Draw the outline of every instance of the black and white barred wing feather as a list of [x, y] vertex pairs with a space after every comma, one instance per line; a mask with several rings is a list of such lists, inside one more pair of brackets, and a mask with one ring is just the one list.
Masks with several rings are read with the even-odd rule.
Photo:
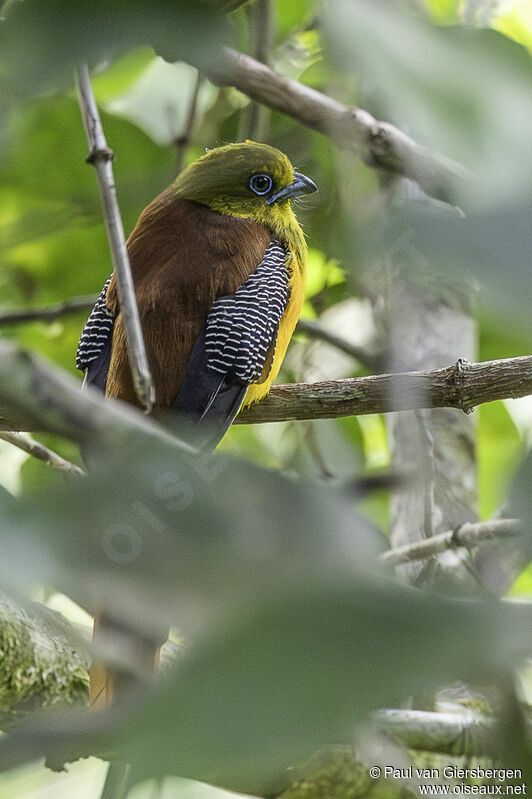
[[249, 385], [266, 379], [273, 360], [279, 325], [290, 298], [290, 277], [286, 264], [287, 253], [279, 241], [272, 241], [265, 252], [262, 262], [243, 285], [232, 295], [218, 298], [209, 313], [206, 324], [196, 342], [191, 355], [180, 391], [173, 407], [196, 422], [205, 420], [213, 429], [213, 437], [220, 438], [236, 416]]
[[112, 337], [115, 316], [107, 307], [106, 303], [107, 293], [111, 278], [109, 276], [83, 329], [76, 354], [76, 367], [86, 373], [84, 385], [94, 385], [104, 391], [110, 361]]
[[273, 241], [267, 249], [260, 265], [244, 284], [232, 295], [220, 298], [215, 302], [207, 320], [205, 339], [208, 368], [221, 374], [230, 374], [246, 384], [258, 381], [264, 370], [270, 350], [275, 347], [279, 323], [289, 300], [289, 274], [286, 268], [286, 252], [279, 242]]

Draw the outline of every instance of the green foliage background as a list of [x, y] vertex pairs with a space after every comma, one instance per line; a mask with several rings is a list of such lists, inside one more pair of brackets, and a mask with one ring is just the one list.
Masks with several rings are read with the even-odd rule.
[[[248, 7], [239, 8], [229, 19], [193, 3], [112, 4], [48, 2], [25, 2], [12, 14], [16, 24], [0, 30], [0, 117], [0, 310], [37, 306], [99, 291], [111, 269], [94, 174], [84, 161], [87, 149], [71, 75], [71, 58], [88, 57], [108, 142], [116, 153], [115, 176], [125, 230], [130, 231], [143, 207], [176, 177], [176, 140], [183, 132], [197, 71], [177, 58], [207, 58], [217, 42], [250, 51]], [[431, 261], [459, 282], [463, 268], [478, 281], [479, 360], [529, 354], [531, 151], [528, 138], [532, 123], [531, 77], [532, 11], [530, 2], [500, 4], [489, 17], [487, 5], [441, 0], [396, 3], [301, 0], [276, 0], [271, 65], [282, 73], [394, 123], [421, 142], [465, 163], [479, 180], [459, 198], [470, 214], [471, 226], [462, 236], [475, 246], [463, 246], [453, 220], [429, 238]], [[344, 480], [389, 464], [385, 425], [380, 417], [232, 428], [219, 450], [229, 456], [226, 483], [213, 489], [197, 488], [212, 516], [188, 521], [193, 533], [215, 527], [236, 559], [235, 526], [244, 534], [267, 512], [276, 533], [291, 529], [289, 554], [303, 553], [301, 571], [280, 568], [291, 558], [267, 555], [258, 596], [274, 584], [285, 603], [280, 610], [254, 598], [258, 633], [230, 614], [219, 640], [205, 644], [205, 661], [220, 657], [220, 687], [232, 700], [216, 709], [228, 729], [228, 747], [218, 764], [212, 732], [194, 766], [208, 777], [221, 773], [239, 749], [249, 696], [239, 697], [236, 685], [222, 680], [240, 667], [239, 657], [246, 649], [287, 645], [269, 629], [283, 608], [296, 605], [293, 582], [313, 586], [326, 611], [319, 634], [325, 636], [343, 601], [342, 536], [357, 527], [361, 560], [381, 544], [367, 532], [365, 518], [387, 533], [388, 497], [384, 491], [357, 506], [334, 492]], [[320, 191], [297, 209], [311, 246], [305, 316], [362, 345], [375, 344], [363, 299], [372, 279], [367, 249], [373, 222], [368, 210], [381, 200], [377, 175], [349, 153], [339, 153], [329, 140], [277, 112], [268, 112], [267, 138], [318, 184]], [[100, 498], [109, 513], [101, 527], [123, 518], [125, 497], [169, 470], [168, 453], [136, 452], [138, 472], [120, 462], [103, 465], [101, 480], [73, 497], [63, 478], [32, 459], [21, 459], [0, 442], [0, 482], [21, 498], [17, 514], [2, 516], [9, 554], [1, 575], [7, 582], [14, 563], [20, 564], [20, 585], [43, 583], [90, 607], [90, 589], [81, 575], [90, 558], [94, 503]], [[478, 411], [479, 516], [487, 519], [502, 505], [525, 456], [532, 427], [532, 405], [525, 401], [489, 404]], [[243, 137], [249, 100], [235, 91], [203, 81], [186, 161], [193, 161], [209, 147]], [[74, 355], [86, 312], [53, 321], [3, 326], [0, 332], [75, 375]], [[215, 585], [225, 579], [245, 594], [254, 590], [220, 561], [219, 545], [206, 535], [202, 561], [185, 597], [142, 567], [136, 577], [149, 583], [149, 598], [167, 596], [166, 614], [175, 621], [177, 601], [206, 602], [205, 562], [213, 581], [209, 603], [228, 599]], [[364, 366], [320, 343], [296, 336], [280, 378], [287, 382], [364, 374]], [[138, 754], [139, 780], [169, 769], [172, 724], [156, 702], [123, 747]], [[383, 636], [383, 646], [368, 654], [371, 670], [386, 658], [420, 678], [428, 664], [418, 658], [400, 665], [401, 643], [393, 640], [399, 617], [383, 620], [380, 614], [403, 599], [385, 595], [373, 606], [363, 588], [349, 594], [349, 601], [367, 608], [367, 625]], [[276, 741], [260, 775], [260, 759], [252, 751], [238, 772], [245, 787], [251, 771], [258, 781], [283, 764], [279, 751], [292, 740], [309, 743], [297, 726], [285, 736], [273, 720], [260, 746]], [[332, 635], [330, 643], [340, 658], [338, 695], [324, 697], [317, 733], [329, 734], [349, 691], [349, 651]], [[280, 659], [260, 678], [270, 692], [310, 654], [305, 640], [284, 661]], [[66, 781], [26, 772], [5, 783], [6, 797], [30, 795], [32, 780], [69, 795]], [[330, 583], [323, 573], [319, 534], [328, 523], [331, 533]], [[38, 438], [75, 462], [80, 459], [73, 444], [48, 436]], [[510, 592], [521, 597], [532, 595], [532, 571], [523, 571]], [[101, 769], [82, 764], [76, 791], [101, 779]], [[409, 688], [393, 682], [385, 668], [390, 695], [370, 694], [369, 708]], [[461, 646], [466, 632], [442, 604], [440, 611]], [[13, 541], [34, 541], [36, 561], [28, 565]], [[170, 749], [153, 752], [145, 738], [157, 728]], [[413, 601], [410, 620], [431, 627], [431, 617]], [[101, 582], [114, 579], [96, 558], [93, 567]], [[423, 643], [436, 656], [441, 629]], [[194, 773], [193, 747], [178, 772]], [[362, 706], [362, 691], [354, 696], [347, 723]], [[179, 783], [177, 796], [191, 796], [200, 789]], [[480, 665], [499, 661], [487, 644]], [[250, 496], [236, 525], [231, 513]], [[321, 482], [319, 500], [313, 500], [315, 482]], [[444, 657], [447, 674], [456, 666]], [[188, 464], [179, 464], [186, 481]], [[280, 508], [271, 505], [284, 495]]]

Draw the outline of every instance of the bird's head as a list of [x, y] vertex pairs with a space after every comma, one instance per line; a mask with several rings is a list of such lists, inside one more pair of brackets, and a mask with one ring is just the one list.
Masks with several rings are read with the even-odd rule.
[[279, 150], [266, 144], [247, 141], [243, 143], [233, 143], [210, 150], [201, 158], [187, 167], [179, 176], [173, 186], [176, 196], [198, 202], [220, 212], [233, 216], [249, 218], [268, 226], [275, 232], [283, 225], [290, 224], [294, 218], [290, 206], [290, 199], [318, 190], [312, 180], [295, 171], [289, 159]]

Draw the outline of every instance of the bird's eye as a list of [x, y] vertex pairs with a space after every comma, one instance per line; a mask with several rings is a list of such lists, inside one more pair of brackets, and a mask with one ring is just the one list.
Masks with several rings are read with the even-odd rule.
[[249, 186], [252, 191], [256, 194], [261, 196], [267, 194], [271, 190], [272, 186], [272, 179], [269, 175], [263, 174], [258, 174], [251, 176], [249, 182]]

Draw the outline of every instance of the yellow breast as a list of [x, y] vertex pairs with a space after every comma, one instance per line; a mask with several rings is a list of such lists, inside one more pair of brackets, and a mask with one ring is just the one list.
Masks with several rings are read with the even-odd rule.
[[304, 300], [305, 284], [304, 270], [305, 262], [300, 256], [306, 257], [304, 252], [298, 252], [287, 266], [291, 272], [290, 285], [290, 298], [285, 311], [280, 321], [275, 351], [270, 372], [264, 382], [252, 384], [247, 390], [243, 404], [244, 407], [258, 401], [267, 395], [278, 374], [290, 342], [300, 314]]

